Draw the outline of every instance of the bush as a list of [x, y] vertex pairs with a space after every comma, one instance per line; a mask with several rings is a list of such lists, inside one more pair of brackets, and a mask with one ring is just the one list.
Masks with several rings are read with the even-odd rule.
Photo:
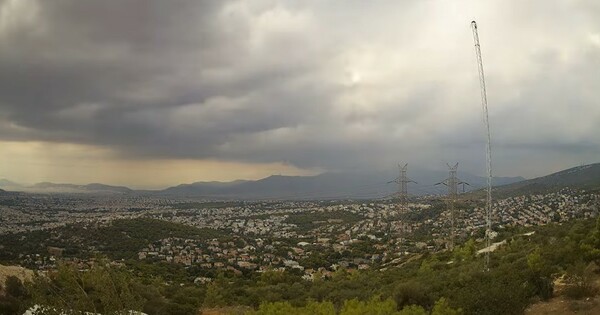
[[573, 299], [582, 299], [582, 298], [595, 296], [598, 292], [598, 288], [594, 285], [592, 281], [593, 273], [583, 262], [579, 262], [569, 267], [565, 276], [565, 279], [567, 284], [563, 292], [566, 297]]
[[6, 285], [6, 293], [11, 296], [17, 298], [22, 298], [27, 297], [28, 293], [21, 280], [18, 278], [14, 276], [10, 276], [8, 277], [7, 277], [5, 285]]
[[115, 313], [125, 310], [131, 310], [140, 311], [143, 306], [143, 299], [135, 289], [139, 286], [125, 271], [100, 263], [85, 271], [79, 271], [75, 266], [59, 265], [57, 271], [49, 273], [47, 277], [41, 276], [36, 277], [31, 287], [34, 304], [43, 305], [56, 310], [59, 313], [68, 311], [73, 313], [80, 312], [102, 313], [106, 314]]
[[571, 299], [582, 299], [587, 297], [591, 297], [595, 296], [598, 292], [598, 288], [591, 283], [587, 281], [578, 281], [568, 284], [563, 291], [565, 296]]
[[2, 289], [0, 286], [0, 294], [3, 290], [4, 295], [0, 295], [0, 314], [21, 314], [27, 309], [30, 304], [30, 296], [28, 291], [20, 279], [14, 276], [10, 276], [6, 278], [5, 287]]
[[535, 294], [541, 298], [542, 300], [546, 300], [550, 299], [553, 295], [554, 289], [552, 280], [550, 278], [541, 276], [533, 275], [529, 281], [532, 285], [535, 291]]
[[428, 308], [432, 306], [433, 302], [431, 298], [428, 294], [427, 288], [423, 285], [417, 282], [409, 282], [400, 284], [394, 291], [393, 297], [399, 309], [401, 309], [409, 305], [418, 305], [423, 307]]

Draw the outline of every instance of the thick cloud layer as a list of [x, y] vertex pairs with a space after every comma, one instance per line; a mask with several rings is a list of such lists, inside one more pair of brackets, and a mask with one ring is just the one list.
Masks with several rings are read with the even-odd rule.
[[212, 159], [253, 163], [285, 162], [303, 168], [332, 170], [386, 168], [400, 160], [428, 168], [458, 160], [465, 168], [482, 174], [484, 154], [478, 84], [469, 23], [475, 16], [479, 22], [488, 82], [494, 154], [500, 175], [534, 175], [584, 162], [595, 162], [600, 155], [600, 75], [600, 6], [593, 0], [507, 2], [503, 1], [282, 1], [157, 1], [6, 0], [0, 2], [0, 140], [72, 143], [108, 147], [128, 159]]

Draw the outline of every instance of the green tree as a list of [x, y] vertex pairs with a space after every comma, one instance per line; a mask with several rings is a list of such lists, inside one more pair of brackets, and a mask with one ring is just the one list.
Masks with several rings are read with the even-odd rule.
[[300, 311], [296, 309], [288, 302], [275, 302], [273, 303], [264, 303], [260, 305], [258, 310], [249, 314], [253, 315], [287, 315], [300, 314]]
[[213, 282], [214, 283], [211, 283], [207, 286], [205, 298], [203, 304], [204, 307], [211, 307], [222, 306], [226, 305], [226, 302], [221, 289], [220, 288], [218, 284]]
[[432, 310], [431, 315], [462, 315], [463, 311], [460, 309], [455, 309], [451, 307], [450, 306], [446, 298], [440, 298], [435, 304]]
[[421, 264], [419, 269], [419, 273], [422, 275], [426, 275], [431, 274], [435, 271], [434, 270], [440, 262], [436, 255], [433, 255], [423, 260]]
[[311, 301], [307, 303], [307, 304], [304, 308], [306, 312], [307, 315], [335, 315], [336, 313], [333, 303], [329, 302], [319, 302]]
[[597, 265], [600, 265], [600, 216], [596, 222], [595, 228], [592, 231], [587, 238], [583, 241], [581, 245], [581, 249], [584, 253], [584, 255], [587, 261], [595, 261]]
[[250, 315], [334, 315], [336, 314], [334, 306], [331, 302], [321, 302], [309, 301], [306, 306], [302, 307], [296, 307], [292, 306], [289, 302], [284, 302], [264, 303], [259, 306], [258, 310], [247, 313]]
[[426, 315], [428, 314], [426, 310], [422, 307], [417, 305], [410, 305], [405, 307], [397, 314], [402, 315]]
[[395, 315], [399, 314], [396, 304], [392, 299], [387, 299], [382, 301], [378, 296], [376, 296], [365, 302], [360, 301], [356, 299], [349, 300], [345, 302], [339, 315]]
[[533, 272], [538, 274], [541, 273], [544, 268], [544, 263], [541, 256], [540, 249], [536, 247], [536, 250], [528, 255], [527, 258], [527, 264], [530, 270]]
[[474, 258], [477, 251], [477, 248], [474, 240], [473, 239], [469, 239], [468, 241], [463, 244], [463, 246], [457, 246], [454, 250], [453, 255], [455, 260], [459, 261], [470, 260]]
[[428, 290], [422, 283], [415, 281], [411, 281], [398, 285], [394, 290], [393, 295], [392, 295], [399, 309], [411, 305], [419, 305], [425, 307], [430, 307], [433, 301], [428, 294]]

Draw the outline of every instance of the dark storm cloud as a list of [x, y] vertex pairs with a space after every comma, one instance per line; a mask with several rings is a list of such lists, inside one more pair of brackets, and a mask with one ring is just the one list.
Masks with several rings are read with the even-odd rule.
[[[530, 161], [553, 150], [564, 163], [596, 154], [588, 148], [598, 144], [600, 111], [596, 104], [600, 79], [591, 68], [600, 66], [600, 29], [593, 1], [578, 1], [538, 11], [543, 1], [517, 9], [499, 0], [485, 5], [468, 1], [452, 4], [389, 1], [368, 5], [360, 1], [289, 1], [59, 1], [0, 1], [0, 139], [21, 141], [36, 140], [108, 146], [127, 158], [211, 158], [249, 162], [287, 162], [301, 167], [346, 168], [393, 166], [399, 159], [441, 164], [442, 157], [482, 167], [483, 148], [478, 92], [468, 21], [475, 13], [484, 20], [484, 58], [487, 64], [493, 137], [502, 158]], [[539, 149], [525, 154], [516, 145]], [[522, 18], [532, 11], [538, 12], [533, 19]]]
[[[210, 98], [238, 98], [286, 79], [290, 72], [301, 70], [302, 65], [287, 65], [281, 68], [253, 69], [235, 69], [237, 60], [243, 60], [246, 32], [244, 22], [224, 16], [220, 24], [216, 20], [228, 4], [224, 1], [180, 1], [176, 5], [162, 1], [80, 1], [40, 2], [26, 1], [27, 9], [35, 11], [35, 23], [17, 25], [3, 34], [3, 51], [0, 55], [0, 90], [2, 106], [1, 113], [5, 119], [26, 128], [38, 130], [40, 135], [29, 135], [46, 140], [56, 134], [55, 141], [78, 141], [96, 144], [131, 146], [132, 151], [160, 154], [166, 153], [173, 142], [187, 144], [189, 155], [196, 155], [196, 146], [203, 146], [206, 151], [212, 144], [222, 142], [228, 133], [247, 132], [277, 127], [288, 120], [275, 107], [272, 113], [267, 105], [280, 99], [266, 99], [278, 92], [268, 93], [263, 97], [252, 97], [255, 102], [216, 117], [221, 123], [208, 130], [202, 126], [213, 122], [197, 121], [196, 130], [170, 132], [178, 122], [168, 120], [169, 116], [180, 107], [196, 104], [199, 109]], [[2, 4], [8, 8], [11, 4], [7, 1]], [[198, 130], [202, 134], [190, 134]], [[4, 137], [16, 136], [4, 133]]]

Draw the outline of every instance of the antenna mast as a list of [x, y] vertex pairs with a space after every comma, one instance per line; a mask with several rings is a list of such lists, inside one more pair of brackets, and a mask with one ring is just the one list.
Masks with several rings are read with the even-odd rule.
[[[487, 96], [483, 64], [477, 25], [475, 21], [471, 21], [471, 26], [473, 34], [476, 56], [478, 65], [479, 79], [481, 90], [481, 100], [483, 112], [483, 120], [485, 127], [487, 145], [486, 149], [487, 171], [487, 187], [486, 210], [486, 248], [490, 246], [491, 229], [492, 199], [491, 191], [492, 189], [492, 169], [491, 146], [491, 139], [488, 113]], [[485, 271], [489, 270], [489, 265], [490, 255], [488, 250], [485, 255]]]

